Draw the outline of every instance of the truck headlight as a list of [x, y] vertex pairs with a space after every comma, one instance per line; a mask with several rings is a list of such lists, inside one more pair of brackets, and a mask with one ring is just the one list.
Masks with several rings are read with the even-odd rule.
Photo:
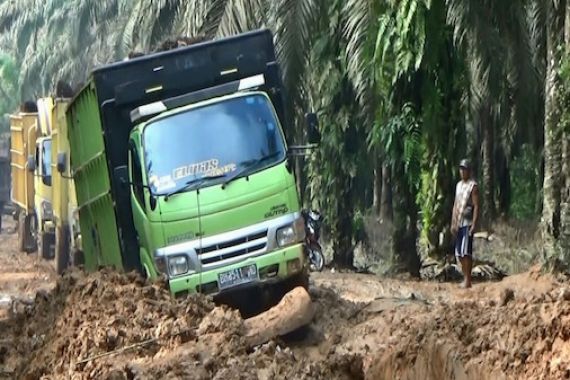
[[168, 257], [168, 270], [170, 276], [178, 276], [187, 273], [190, 269], [190, 268], [187, 256], [183, 255]]
[[281, 228], [276, 231], [276, 239], [278, 246], [282, 247], [294, 244], [302, 241], [305, 237], [305, 229], [304, 222], [303, 218], [298, 218], [295, 222], [289, 225], [285, 226]]

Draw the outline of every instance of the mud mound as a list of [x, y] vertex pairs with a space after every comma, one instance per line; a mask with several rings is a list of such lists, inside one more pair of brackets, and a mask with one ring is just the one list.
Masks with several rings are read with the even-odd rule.
[[430, 379], [459, 377], [469, 379], [489, 378], [566, 379], [570, 377], [570, 301], [570, 292], [564, 289], [557, 289], [538, 296], [517, 299], [516, 293], [506, 292], [496, 300], [465, 301], [439, 305], [426, 315], [410, 316], [408, 327], [394, 326], [391, 332], [394, 338], [390, 347], [375, 358], [366, 378], [377, 378]]
[[[161, 344], [168, 345], [173, 341], [182, 342], [194, 339], [199, 322], [214, 308], [213, 303], [204, 297], [193, 297], [183, 302], [174, 302], [167, 290], [162, 285], [146, 283], [143, 278], [135, 274], [122, 275], [106, 270], [87, 276], [73, 271], [58, 281], [54, 290], [49, 293], [38, 293], [32, 306], [26, 307], [14, 319], [13, 327], [15, 355], [23, 359], [15, 367], [15, 373], [25, 378], [38, 378], [46, 374], [62, 375], [80, 371], [96, 376], [99, 370], [89, 358], [134, 344], [151, 340], [160, 340]], [[133, 350], [139, 354], [151, 354], [153, 349], [152, 341]]]
[[[51, 292], [39, 293], [33, 303], [20, 305], [16, 314], [1, 326], [0, 330], [7, 333], [6, 345], [0, 348], [0, 367], [9, 371], [10, 378], [29, 379], [148, 379], [165, 378], [220, 379], [224, 378], [263, 379], [355, 379], [362, 378], [362, 358], [357, 355], [331, 354], [318, 360], [311, 360], [274, 341], [252, 348], [248, 344], [244, 321], [238, 311], [223, 307], [216, 307], [210, 299], [201, 295], [191, 296], [184, 300], [173, 300], [163, 284], [149, 283], [136, 274], [119, 274], [109, 270], [87, 275], [77, 271], [66, 274]], [[317, 298], [323, 307], [341, 310], [347, 308], [331, 293], [325, 291]], [[335, 314], [325, 321], [332, 324], [332, 318], [340, 317]]]

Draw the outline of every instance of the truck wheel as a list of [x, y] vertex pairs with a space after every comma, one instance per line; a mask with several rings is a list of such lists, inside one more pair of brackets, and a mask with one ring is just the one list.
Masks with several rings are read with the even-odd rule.
[[21, 235], [23, 249], [21, 250], [27, 253], [33, 253], [37, 251], [37, 242], [35, 238], [37, 229], [36, 224], [36, 220], [34, 215], [26, 215], [23, 219], [23, 223], [21, 223], [22, 232]]
[[25, 224], [26, 223], [25, 219], [26, 219], [22, 212], [19, 212], [17, 217], [17, 221], [18, 243], [18, 248], [20, 252], [26, 252], [27, 244], [28, 241], [26, 233], [27, 230]]
[[82, 251], [78, 249], [74, 249], [73, 254], [73, 258], [72, 265], [75, 266], [80, 266], [85, 264], [84, 254], [83, 251]]
[[67, 269], [70, 264], [70, 241], [69, 230], [65, 226], [56, 228], [55, 254], [55, 258], [56, 274], [61, 275]]
[[265, 307], [272, 307], [276, 305], [283, 297], [287, 293], [295, 288], [300, 286], [308, 291], [309, 283], [309, 276], [307, 271], [303, 269], [303, 271], [287, 279], [282, 282], [275, 284], [271, 287], [270, 299], [266, 303]]
[[307, 271], [302, 271], [302, 272], [290, 278], [287, 282], [285, 293], [287, 293], [288, 292], [296, 287], [300, 286], [304, 288], [304, 289], [308, 291], [309, 289], [309, 275]]
[[43, 232], [45, 233], [41, 233], [39, 241], [38, 249], [40, 252], [43, 259], [50, 260], [54, 258], [55, 234], [51, 233], [47, 233]]

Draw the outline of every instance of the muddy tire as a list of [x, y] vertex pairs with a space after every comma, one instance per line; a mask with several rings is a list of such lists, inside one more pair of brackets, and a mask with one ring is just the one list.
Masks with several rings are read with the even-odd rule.
[[279, 303], [284, 296], [286, 294], [292, 290], [297, 287], [302, 287], [308, 291], [309, 285], [309, 276], [307, 271], [302, 271], [302, 272], [291, 277], [282, 282], [276, 284], [271, 287], [270, 297], [267, 302], [266, 308], [274, 306]]
[[74, 249], [72, 256], [73, 260], [72, 261], [72, 265], [75, 266], [80, 266], [85, 265], [85, 259], [83, 251], [82, 251], [78, 249]]
[[18, 244], [18, 248], [20, 252], [26, 252], [27, 242], [26, 232], [25, 221], [25, 216], [20, 212], [18, 213], [17, 222]]
[[35, 220], [33, 215], [24, 215], [24, 213], [20, 212], [18, 218], [18, 245], [21, 252], [25, 252], [29, 254], [37, 251], [37, 244], [35, 240], [33, 231], [34, 227], [34, 220]]
[[70, 263], [70, 238], [69, 229], [65, 226], [56, 228], [55, 254], [55, 260], [56, 274], [61, 275], [69, 267]]
[[309, 287], [309, 274], [305, 271], [304, 271], [287, 280], [285, 286], [285, 293], [299, 286], [303, 287], [304, 289], [308, 291]]
[[55, 243], [55, 234], [51, 233], [47, 233], [43, 232], [45, 233], [41, 233], [38, 244], [38, 249], [43, 259], [50, 260], [54, 258], [54, 249], [53, 247]]

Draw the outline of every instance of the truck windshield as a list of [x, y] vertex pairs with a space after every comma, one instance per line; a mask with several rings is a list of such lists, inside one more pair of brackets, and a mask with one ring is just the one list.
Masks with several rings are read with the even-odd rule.
[[[147, 125], [144, 130], [145, 161], [149, 185], [154, 194], [163, 195], [179, 190], [191, 181], [212, 177], [212, 180], [205, 180], [200, 182], [201, 187], [214, 185], [239, 172], [248, 172], [247, 168], [251, 166], [253, 171], [261, 170], [282, 161], [286, 154], [283, 138], [273, 109], [267, 97], [261, 94], [249, 94], [192, 109], [160, 119]], [[256, 164], [262, 160], [263, 165]]]

